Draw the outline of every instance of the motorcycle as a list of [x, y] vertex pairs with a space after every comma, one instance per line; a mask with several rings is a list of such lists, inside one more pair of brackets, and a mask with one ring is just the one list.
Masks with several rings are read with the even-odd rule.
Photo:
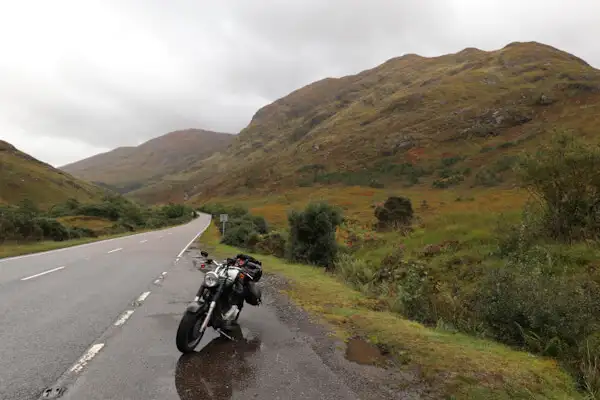
[[241, 253], [235, 258], [229, 258], [220, 263], [208, 258], [208, 252], [202, 251], [201, 255], [207, 259], [206, 264], [215, 268], [205, 273], [204, 279], [193, 301], [188, 305], [177, 330], [176, 343], [178, 350], [184, 354], [193, 352], [200, 342], [207, 328], [211, 327], [222, 335], [232, 339], [225, 331], [233, 324], [237, 323], [245, 301], [246, 302], [257, 307], [261, 302], [261, 291], [255, 284], [262, 276], [262, 262]]

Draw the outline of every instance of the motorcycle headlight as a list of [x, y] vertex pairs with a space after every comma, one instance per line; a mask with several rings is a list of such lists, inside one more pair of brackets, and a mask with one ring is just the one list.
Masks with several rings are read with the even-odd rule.
[[204, 283], [206, 287], [215, 287], [218, 283], [218, 278], [217, 274], [211, 271], [210, 271], [205, 274], [204, 281]]

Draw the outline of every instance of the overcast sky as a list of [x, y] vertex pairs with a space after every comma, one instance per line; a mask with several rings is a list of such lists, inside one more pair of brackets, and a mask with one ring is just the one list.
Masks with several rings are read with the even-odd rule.
[[257, 109], [308, 83], [326, 77], [353, 74], [405, 53], [433, 56], [458, 51], [468, 46], [493, 51], [513, 41], [539, 41], [573, 53], [600, 68], [600, 0], [237, 0], [0, 0], [0, 137], [38, 158], [57, 166], [120, 146], [135, 145], [170, 131], [194, 127], [236, 133], [247, 124]]

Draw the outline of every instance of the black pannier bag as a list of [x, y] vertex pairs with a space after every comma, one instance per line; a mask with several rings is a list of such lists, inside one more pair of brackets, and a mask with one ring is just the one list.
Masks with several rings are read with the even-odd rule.
[[255, 282], [249, 282], [246, 286], [245, 295], [245, 301], [249, 304], [255, 306], [259, 305], [261, 301], [262, 297], [262, 292], [259, 286], [253, 283]]
[[262, 263], [258, 260], [248, 255], [242, 254], [238, 254], [236, 257], [237, 260], [242, 260], [241, 264], [238, 264], [239, 266], [244, 268], [246, 273], [252, 278], [252, 282], [258, 282], [262, 277], [263, 272], [262, 269]]

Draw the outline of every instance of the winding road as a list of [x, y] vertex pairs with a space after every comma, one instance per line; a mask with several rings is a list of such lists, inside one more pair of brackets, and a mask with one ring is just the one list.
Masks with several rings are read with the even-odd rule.
[[285, 399], [358, 399], [357, 393], [349, 388], [347, 379], [341, 377], [318, 356], [308, 342], [300, 338], [297, 330], [285, 323], [268, 303], [260, 307], [245, 307], [240, 319], [241, 328], [237, 341], [221, 340], [210, 329], [195, 354], [183, 356], [176, 349], [174, 339], [179, 320], [186, 306], [193, 297], [203, 276], [193, 262], [194, 251], [187, 250], [210, 222], [209, 216], [202, 215], [190, 223], [182, 226], [33, 255], [0, 260], [0, 400], [53, 399], [214, 399], [252, 398]]

